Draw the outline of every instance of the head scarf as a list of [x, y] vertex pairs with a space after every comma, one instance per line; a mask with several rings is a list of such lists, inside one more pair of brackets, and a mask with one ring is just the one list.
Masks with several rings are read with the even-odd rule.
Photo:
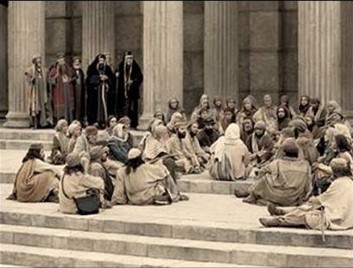
[[227, 128], [225, 132], [225, 144], [233, 144], [240, 139], [240, 131], [239, 126], [235, 123], [231, 123]]
[[114, 127], [113, 132], [113, 136], [117, 139], [121, 141], [122, 141], [126, 142], [128, 139], [128, 134], [124, 129], [124, 124], [120, 123], [119, 123]]

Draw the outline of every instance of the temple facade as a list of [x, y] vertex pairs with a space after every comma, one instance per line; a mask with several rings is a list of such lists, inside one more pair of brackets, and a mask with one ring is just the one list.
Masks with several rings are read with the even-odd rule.
[[5, 127], [29, 127], [24, 70], [30, 65], [32, 56], [38, 52], [43, 56], [46, 67], [54, 62], [57, 52], [65, 52], [69, 60], [74, 56], [81, 56], [84, 70], [97, 54], [110, 52], [115, 68], [126, 50], [132, 51], [144, 74], [141, 103], [141, 121], [149, 120], [156, 108], [165, 109], [168, 98], [178, 97], [189, 114], [197, 104], [199, 98], [204, 92], [212, 96], [234, 97], [239, 101], [248, 94], [253, 94], [260, 103], [264, 94], [271, 94], [276, 102], [283, 93], [289, 95], [291, 105], [296, 106], [300, 95], [304, 94], [320, 98], [324, 103], [332, 99], [337, 100], [342, 106], [346, 115], [353, 118], [353, 65], [352, 61], [353, 47], [353, 15], [352, 2], [338, 1], [187, 1], [143, 1], [139, 2], [85, 1], [10, 1], [0, 7], [0, 116], [6, 119]]

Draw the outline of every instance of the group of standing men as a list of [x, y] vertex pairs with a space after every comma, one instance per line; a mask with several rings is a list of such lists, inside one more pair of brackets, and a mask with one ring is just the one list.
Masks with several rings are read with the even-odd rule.
[[140, 97], [140, 86], [143, 81], [143, 76], [140, 68], [134, 59], [131, 52], [125, 52], [124, 57], [115, 70], [111, 63], [109, 53], [98, 54], [93, 61], [88, 67], [86, 77], [81, 65], [81, 60], [77, 57], [73, 58], [72, 65], [66, 62], [64, 53], [58, 53], [56, 62], [50, 66], [47, 71], [43, 66], [42, 58], [39, 54], [32, 57], [32, 65], [25, 72], [29, 86], [28, 95], [29, 113], [31, 120], [31, 124], [34, 128], [43, 127], [53, 127], [59, 119], [66, 119], [69, 123], [74, 120], [78, 120], [84, 125], [89, 125], [98, 124], [99, 127], [104, 127], [109, 115], [116, 115], [119, 117], [126, 115], [131, 119], [131, 127], [136, 129], [138, 125], [138, 101]]

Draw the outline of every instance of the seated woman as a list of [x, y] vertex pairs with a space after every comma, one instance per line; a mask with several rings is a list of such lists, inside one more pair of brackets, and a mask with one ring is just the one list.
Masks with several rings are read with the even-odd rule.
[[218, 130], [220, 135], [224, 135], [225, 132], [228, 126], [232, 123], [234, 123], [234, 116], [233, 109], [229, 108], [225, 108], [224, 111], [224, 116], [220, 122], [217, 128]]
[[22, 165], [16, 175], [12, 194], [7, 198], [13, 200], [17, 200], [21, 202], [43, 202], [47, 201], [52, 202], [58, 202], [58, 197], [59, 179], [63, 173], [63, 166], [56, 166], [44, 162], [44, 152], [42, 144], [38, 143], [35, 143], [30, 145], [28, 152], [22, 161]]
[[218, 96], [215, 96], [213, 102], [213, 107], [211, 108], [212, 118], [216, 121], [214, 122], [219, 123], [223, 117], [224, 116], [224, 112], [223, 101], [222, 97]]
[[129, 150], [133, 147], [132, 142], [129, 138], [129, 133], [125, 125], [119, 123], [114, 127], [112, 136], [108, 141], [108, 145], [107, 145], [111, 152], [110, 156], [112, 160], [118, 161], [124, 164], [126, 163], [128, 159], [127, 157]]
[[302, 95], [300, 98], [298, 110], [299, 110], [299, 114], [297, 115], [304, 117], [309, 114], [308, 112], [310, 108], [310, 97], [306, 95]]
[[284, 106], [279, 106], [277, 109], [277, 129], [278, 131], [282, 131], [284, 128], [288, 127], [289, 123], [291, 119], [290, 120], [290, 115], [288, 109]]
[[177, 112], [175, 112], [172, 116], [172, 117], [170, 121], [166, 126], [167, 126], [169, 136], [171, 136], [176, 133], [175, 130], [175, 125], [180, 122], [186, 122], [186, 121], [181, 113]]
[[245, 174], [247, 165], [249, 164], [249, 160], [250, 154], [246, 146], [240, 138], [240, 130], [237, 124], [233, 123], [228, 126], [224, 136], [220, 137], [211, 147], [210, 173], [212, 177], [218, 180], [234, 181], [246, 178]]
[[67, 155], [68, 149], [69, 138], [67, 137], [68, 123], [65, 119], [61, 119], [57, 122], [56, 129], [55, 127], [56, 132], [53, 138], [53, 143], [52, 150], [51, 154], [49, 158], [51, 162], [51, 164], [57, 165], [61, 165], [65, 164], [65, 160]]
[[177, 186], [164, 165], [146, 163], [142, 160], [141, 151], [133, 147], [128, 153], [128, 160], [125, 167], [119, 170], [117, 174], [117, 179], [112, 199], [112, 204], [148, 205], [155, 204], [169, 204], [176, 201], [187, 200], [186, 196], [181, 196]]
[[68, 153], [69, 153], [73, 152], [76, 143], [79, 136], [81, 136], [82, 133], [81, 124], [80, 124], [73, 122], [69, 125], [68, 130], [68, 136], [69, 140], [68, 145]]
[[253, 121], [253, 117], [257, 110], [258, 110], [257, 103], [255, 99], [252, 95], [250, 95], [243, 99], [241, 110], [238, 112], [237, 119], [236, 123], [237, 122], [239, 126], [242, 126], [243, 122], [245, 119], [249, 119], [252, 121]]
[[179, 101], [177, 98], [171, 98], [168, 102], [167, 110], [165, 114], [165, 122], [166, 124], [170, 122], [172, 118], [172, 115], [176, 112], [180, 113], [186, 122], [186, 116], [183, 108], [180, 106]]
[[107, 117], [106, 126], [105, 130], [101, 131], [98, 135], [97, 140], [97, 142], [102, 141], [108, 141], [108, 139], [112, 136], [113, 130], [117, 123], [117, 119], [115, 116], [111, 115]]
[[110, 203], [104, 200], [104, 183], [102, 178], [89, 175], [85, 173], [79, 156], [71, 152], [66, 159], [67, 165], [65, 166], [65, 170], [64, 175], [60, 183], [59, 194], [59, 210], [63, 213], [71, 214], [75, 214], [78, 212], [77, 207], [73, 198], [84, 197], [90, 192], [95, 193], [100, 201], [100, 208], [109, 208], [111, 207]]
[[289, 103], [289, 99], [288, 95], [283, 95], [280, 97], [280, 101], [279, 106], [285, 107], [288, 111], [288, 117], [291, 119], [295, 118], [297, 114], [296, 114], [295, 110]]
[[234, 122], [235, 124], [237, 116], [239, 111], [236, 107], [236, 100], [232, 97], [231, 97], [227, 99], [226, 102], [225, 108], [229, 108], [228, 109], [232, 110], [233, 114], [233, 117], [232, 122]]
[[249, 194], [243, 201], [249, 203], [264, 205], [270, 202], [282, 206], [292, 206], [301, 205], [308, 197], [312, 189], [310, 171], [310, 166], [307, 161], [298, 159], [299, 149], [294, 138], [288, 138], [283, 143], [284, 158], [280, 159], [277, 159], [261, 169], [259, 177], [260, 179], [247, 191], [242, 192], [238, 188], [235, 192], [236, 197], [243, 197]]
[[200, 99], [199, 104], [194, 110], [191, 115], [190, 121], [195, 121], [198, 119], [200, 112], [201, 109], [203, 109], [207, 110], [208, 114], [208, 116], [210, 116], [212, 117], [213, 115], [210, 104], [209, 98], [207, 94], [203, 94]]

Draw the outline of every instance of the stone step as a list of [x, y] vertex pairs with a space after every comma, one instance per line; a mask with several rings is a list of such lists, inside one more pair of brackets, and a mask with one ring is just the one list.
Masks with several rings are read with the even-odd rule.
[[[195, 218], [187, 220], [185, 218], [199, 207], [187, 202], [173, 204], [167, 208], [161, 208], [162, 211], [157, 211], [153, 208], [142, 207], [116, 206], [99, 214], [86, 217], [80, 217], [76, 215], [66, 215], [58, 212], [57, 204], [42, 203], [37, 205], [5, 200], [1, 201], [7, 203], [11, 202], [11, 208], [2, 207], [0, 214], [0, 223], [3, 224], [38, 227], [45, 227], [57, 229], [63, 229], [132, 235], [151, 236], [165, 238], [183, 239], [237, 243], [269, 245], [326, 248], [353, 249], [353, 231], [325, 231], [326, 242], [323, 242], [320, 231], [288, 228], [262, 228], [257, 218], [268, 215], [264, 207], [243, 206], [235, 197], [234, 204], [234, 209], [238, 207], [243, 211], [248, 211], [249, 215], [231, 216], [232, 221], [223, 216], [217, 215], [213, 209], [208, 209], [209, 214], [216, 219], [212, 221], [201, 212], [194, 212]], [[190, 194], [190, 202], [198, 202], [205, 199], [204, 195]], [[216, 199], [208, 195], [211, 202]], [[46, 214], [41, 210], [47, 208]], [[180, 215], [183, 211], [186, 215]], [[248, 218], [253, 219], [248, 222]]]
[[238, 266], [221, 263], [207, 262], [196, 262], [158, 258], [141, 257], [92, 252], [62, 249], [43, 248], [39, 249], [38, 247], [25, 246], [6, 244], [0, 244], [0, 258], [2, 263], [5, 263], [17, 265], [24, 265], [27, 267], [250, 267], [248, 266]]
[[276, 246], [233, 243], [200, 241], [194, 240], [152, 237], [133, 235], [68, 230], [8, 225], [0, 225], [1, 243], [6, 244], [12, 244], [28, 246], [35, 246], [43, 248], [51, 248], [75, 250], [92, 252], [111, 253], [144, 257], [157, 258], [163, 257], [169, 259], [205, 262], [210, 262], [246, 265], [285, 266], [299, 266], [304, 267], [316, 265], [322, 267], [332, 266], [349, 267], [353, 262], [353, 257], [351, 250], [311, 248], [305, 247]]
[[14, 139], [8, 140], [0, 139], [0, 149], [5, 150], [28, 150], [28, 149], [32, 143], [42, 143], [45, 151], [51, 151], [52, 147], [52, 141], [42, 140], [18, 140]]

